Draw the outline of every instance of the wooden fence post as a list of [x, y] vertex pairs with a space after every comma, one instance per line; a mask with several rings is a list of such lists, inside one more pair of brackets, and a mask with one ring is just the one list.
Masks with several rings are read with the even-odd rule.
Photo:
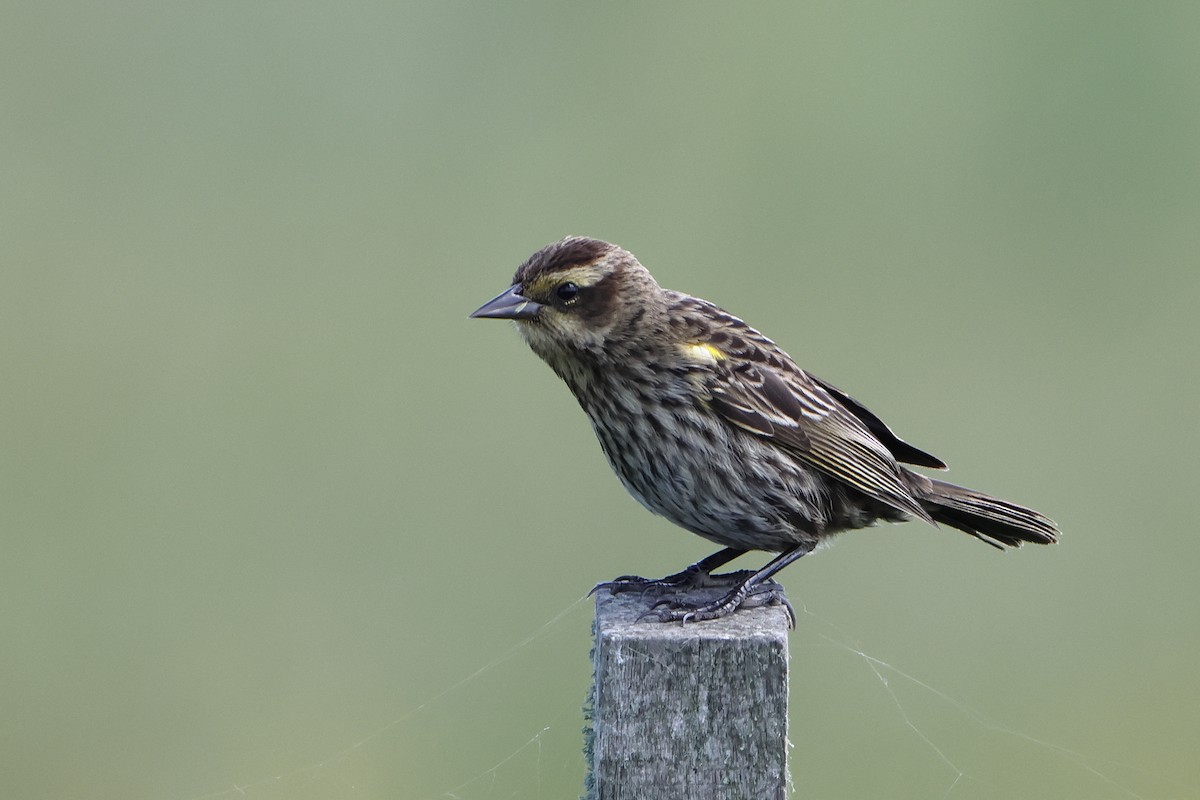
[[[614, 595], [602, 589], [597, 592], [593, 655], [594, 677], [585, 730], [585, 754], [589, 763], [586, 800], [737, 800], [784, 800], [787, 794], [788, 613], [780, 605], [740, 611], [719, 620], [685, 624], [635, 621], [655, 600], [632, 593]], [[695, 591], [688, 599], [712, 598], [715, 594]]]

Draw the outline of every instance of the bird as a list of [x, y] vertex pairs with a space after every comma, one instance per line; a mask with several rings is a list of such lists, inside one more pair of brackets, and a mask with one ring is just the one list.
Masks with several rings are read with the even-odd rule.
[[[470, 314], [470, 318], [511, 319], [527, 344], [566, 384], [586, 414], [608, 462], [628, 492], [648, 510], [720, 546], [720, 550], [677, 573], [653, 581], [630, 574], [599, 585], [617, 591], [671, 592], [676, 598], [659, 602], [643, 617], [652, 621], [687, 623], [721, 618], [743, 607], [787, 603], [773, 576], [836, 534], [887, 522], [918, 521], [955, 528], [999, 549], [1057, 542], [1060, 530], [1051, 519], [1029, 508], [927, 476], [909, 467], [946, 470], [943, 460], [900, 439], [882, 420], [843, 390], [803, 369], [773, 341], [735, 316], [703, 299], [663, 288], [631, 252], [599, 239], [572, 235], [538, 250], [516, 269], [511, 286]], [[761, 568], [718, 574], [714, 571], [751, 550], [777, 554]], [[698, 602], [685, 599], [692, 587], [727, 588], [719, 597]]]

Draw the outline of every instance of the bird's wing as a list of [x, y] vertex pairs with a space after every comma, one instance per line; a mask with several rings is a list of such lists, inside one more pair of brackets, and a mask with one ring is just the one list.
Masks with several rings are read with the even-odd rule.
[[769, 440], [801, 460], [873, 498], [932, 523], [931, 518], [912, 495], [897, 460], [942, 467], [941, 461], [899, 440], [878, 418], [843, 392], [814, 378], [795, 364], [773, 341], [713, 304], [678, 293], [670, 293], [675, 306], [681, 313], [674, 317], [691, 343], [684, 346], [701, 374], [700, 380], [712, 409], [732, 425]]
[[[740, 337], [724, 337], [720, 357], [709, 363], [704, 382], [710, 406], [730, 424], [771, 441], [816, 468], [871, 497], [927, 521], [933, 521], [911, 493], [892, 452], [845, 403], [793, 363], [764, 336], [760, 342], [748, 341], [745, 334], [756, 335], [747, 328]], [[869, 419], [882, 424], [869, 411]]]
[[881, 420], [868, 409], [852, 397], [831, 384], [811, 374], [807, 376], [827, 392], [862, 423], [891, 453], [900, 462], [938, 469], [946, 469], [946, 465], [938, 458], [902, 440]]
[[787, 381], [767, 363], [743, 362], [727, 365], [723, 362], [712, 369], [708, 386], [711, 407], [724, 419], [742, 429], [771, 440], [818, 469], [868, 495], [901, 510], [930, 521], [929, 515], [913, 497], [893, 455], [865, 425], [805, 373], [789, 374]]

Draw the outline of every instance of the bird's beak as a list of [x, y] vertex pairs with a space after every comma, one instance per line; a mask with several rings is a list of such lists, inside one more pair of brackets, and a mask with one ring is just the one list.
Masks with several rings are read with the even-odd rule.
[[470, 318], [491, 318], [521, 320], [534, 318], [543, 306], [527, 298], [520, 293], [520, 285], [516, 284], [511, 287], [470, 314]]

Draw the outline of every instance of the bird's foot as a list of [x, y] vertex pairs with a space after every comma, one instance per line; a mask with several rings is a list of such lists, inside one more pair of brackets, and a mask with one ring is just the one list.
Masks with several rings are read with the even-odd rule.
[[750, 570], [742, 570], [726, 573], [710, 573], [693, 566], [672, 575], [659, 579], [649, 579], [633, 575], [620, 576], [610, 581], [597, 584], [589, 594], [605, 588], [614, 595], [629, 592], [658, 596], [669, 593], [680, 593], [698, 589], [726, 588], [740, 585], [754, 573]]
[[640, 616], [638, 621], [678, 622], [685, 623], [717, 619], [728, 615], [741, 608], [753, 608], [782, 605], [789, 615], [789, 627], [794, 629], [796, 625], [796, 615], [794, 609], [786, 597], [782, 586], [774, 581], [766, 581], [758, 584], [747, 586], [743, 581], [734, 590], [714, 601], [698, 604], [668, 599], [660, 600], [651, 609]]

